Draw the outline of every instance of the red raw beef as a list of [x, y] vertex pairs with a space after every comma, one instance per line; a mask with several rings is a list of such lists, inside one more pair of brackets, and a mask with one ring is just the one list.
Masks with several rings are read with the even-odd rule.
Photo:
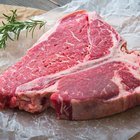
[[7, 107], [18, 107], [23, 110], [34, 113], [35, 112], [40, 112], [51, 106], [56, 110], [57, 115], [59, 119], [83, 120], [103, 117], [118, 113], [139, 104], [140, 82], [139, 58], [140, 53], [136, 51], [129, 52], [126, 48], [126, 43], [118, 33], [109, 25], [100, 18], [95, 12], [78, 11], [66, 16], [57, 22], [57, 23], [52, 29], [42, 36], [38, 42], [32, 47], [20, 61], [5, 71], [0, 77], [0, 96], [1, 94], [0, 102], [1, 108]]
[[99, 61], [93, 60], [89, 62], [77, 65], [71, 68], [56, 74], [41, 77], [29, 82], [22, 85], [17, 88], [16, 93], [19, 104], [20, 109], [23, 109], [29, 112], [39, 112], [45, 109], [50, 106], [56, 110], [57, 116], [59, 119], [80, 120], [84, 120], [105, 117], [117, 113], [122, 112], [130, 108], [140, 104], [140, 74], [139, 61], [140, 53], [135, 51], [135, 52], [128, 53], [116, 50], [116, 52], [110, 57], [103, 59]]

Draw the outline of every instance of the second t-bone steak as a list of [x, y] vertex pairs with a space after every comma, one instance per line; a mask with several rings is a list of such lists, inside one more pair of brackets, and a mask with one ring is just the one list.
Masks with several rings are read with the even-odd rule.
[[[27, 101], [30, 102], [28, 98], [24, 97], [16, 99], [15, 92], [17, 87], [23, 84], [31, 81], [42, 76], [47, 76], [51, 75], [56, 74], [64, 70], [70, 70], [71, 67], [82, 64], [87, 63], [92, 60], [98, 60], [98, 61], [109, 58], [116, 50], [120, 50], [125, 43], [125, 42], [112, 27], [103, 21], [101, 19], [94, 11], [90, 13], [86, 11], [78, 11], [73, 13], [66, 16], [58, 21], [56, 25], [49, 31], [43, 35], [40, 39], [26, 54], [21, 60], [14, 65], [7, 69], [0, 77], [0, 108], [9, 107], [15, 107], [19, 106], [20, 109], [24, 109], [30, 112], [38, 112], [42, 111], [45, 107], [43, 107], [44, 104], [50, 105], [47, 97], [41, 98], [34, 93], [30, 96], [34, 97], [38, 96], [40, 99], [38, 103], [32, 104], [27, 103]], [[41, 83], [40, 81], [40, 86], [35, 90], [40, 90]], [[47, 96], [50, 96], [52, 94], [47, 92]], [[50, 84], [50, 86], [54, 84], [53, 80]], [[24, 104], [26, 101], [27, 105]]]

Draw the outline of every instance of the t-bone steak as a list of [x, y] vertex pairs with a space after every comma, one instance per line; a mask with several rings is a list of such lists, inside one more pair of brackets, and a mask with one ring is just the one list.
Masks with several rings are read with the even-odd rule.
[[126, 43], [122, 37], [109, 25], [105, 22], [94, 12], [89, 12], [82, 10], [83, 11], [78, 11], [68, 15], [59, 20], [53, 28], [42, 36], [39, 40], [26, 54], [21, 60], [11, 67], [6, 70], [0, 77], [0, 108], [9, 107], [17, 107], [20, 109], [30, 112], [40, 112], [50, 107], [55, 108], [58, 119], [82, 120], [105, 117], [117, 113], [124, 111], [134, 106], [139, 105], [140, 101], [140, 71], [139, 67], [140, 53], [137, 51], [128, 51], [126, 47]]

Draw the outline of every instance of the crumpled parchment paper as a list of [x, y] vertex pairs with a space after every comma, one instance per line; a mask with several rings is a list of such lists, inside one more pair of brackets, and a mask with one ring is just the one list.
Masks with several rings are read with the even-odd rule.
[[[125, 112], [108, 117], [101, 119], [86, 121], [76, 121], [56, 120], [55, 114], [53, 110], [49, 110], [40, 114], [30, 114], [26, 112], [22, 111], [14, 110], [7, 110], [0, 112], [0, 140], [67, 140], [125, 140], [129, 139], [133, 140], [140, 139], [140, 107], [136, 107]], [[70, 12], [81, 9], [85, 9], [91, 11], [97, 11], [103, 18], [106, 21], [110, 24], [127, 40], [129, 49], [136, 49], [140, 50], [140, 0], [104, 0], [73, 0], [72, 2], [62, 7], [55, 9], [44, 14], [40, 16], [32, 17], [35, 19], [39, 19], [47, 21], [46, 30], [47, 30], [62, 16]], [[36, 35], [34, 39], [30, 37], [26, 38], [24, 32], [22, 34], [19, 41], [13, 42], [9, 41], [5, 50], [0, 50], [0, 68], [1, 72], [9, 66], [19, 60], [21, 56], [23, 56], [28, 48], [40, 37], [44, 30], [40, 30]]]

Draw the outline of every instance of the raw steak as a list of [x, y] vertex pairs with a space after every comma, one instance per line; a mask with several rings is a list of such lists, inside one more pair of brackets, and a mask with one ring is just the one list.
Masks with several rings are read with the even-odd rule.
[[[6, 104], [11, 107], [18, 107], [23, 110], [34, 113], [35, 112], [40, 112], [49, 107], [55, 108], [58, 118], [62, 119], [77, 120], [83, 120], [103, 117], [118, 113], [140, 104], [140, 61], [140, 52], [136, 51], [128, 51], [126, 47], [126, 43], [118, 33], [109, 25], [105, 22], [94, 12], [79, 11], [71, 14], [63, 18], [56, 24], [54, 28], [41, 37], [41, 38], [27, 53], [19, 62], [7, 70], [0, 78], [1, 99], [1, 105], [3, 108]], [[26, 73], [30, 76], [25, 77]]]
[[56, 74], [48, 76], [41, 77], [30, 82], [22, 85], [18, 87], [16, 91], [17, 97], [19, 101], [19, 107], [27, 111], [32, 112], [40, 111], [50, 106], [56, 110], [57, 115], [59, 119], [80, 120], [84, 120], [103, 117], [107, 116], [124, 111], [130, 108], [140, 104], [140, 72], [139, 65], [140, 65], [139, 61], [140, 53], [135, 51], [130, 53], [116, 51], [112, 56], [107, 59], [104, 59], [100, 61], [95, 63], [95, 60], [91, 61], [91, 62], [78, 65], [72, 68]]
[[[104, 58], [108, 57], [114, 52], [114, 48], [120, 48], [125, 42], [112, 27], [103, 21], [101, 19], [95, 12], [89, 13], [86, 11], [77, 11], [63, 18], [59, 21], [57, 23], [52, 29], [42, 36], [38, 42], [31, 48], [21, 60], [11, 67], [6, 70], [0, 77], [0, 108], [9, 107], [15, 107], [20, 104], [20, 100], [17, 105], [15, 94], [16, 88], [22, 84], [26, 83], [42, 76], [46, 76], [52, 74], [68, 69], [78, 64], [85, 63], [92, 60]], [[28, 107], [27, 111], [34, 112], [41, 110], [33, 110]]]

